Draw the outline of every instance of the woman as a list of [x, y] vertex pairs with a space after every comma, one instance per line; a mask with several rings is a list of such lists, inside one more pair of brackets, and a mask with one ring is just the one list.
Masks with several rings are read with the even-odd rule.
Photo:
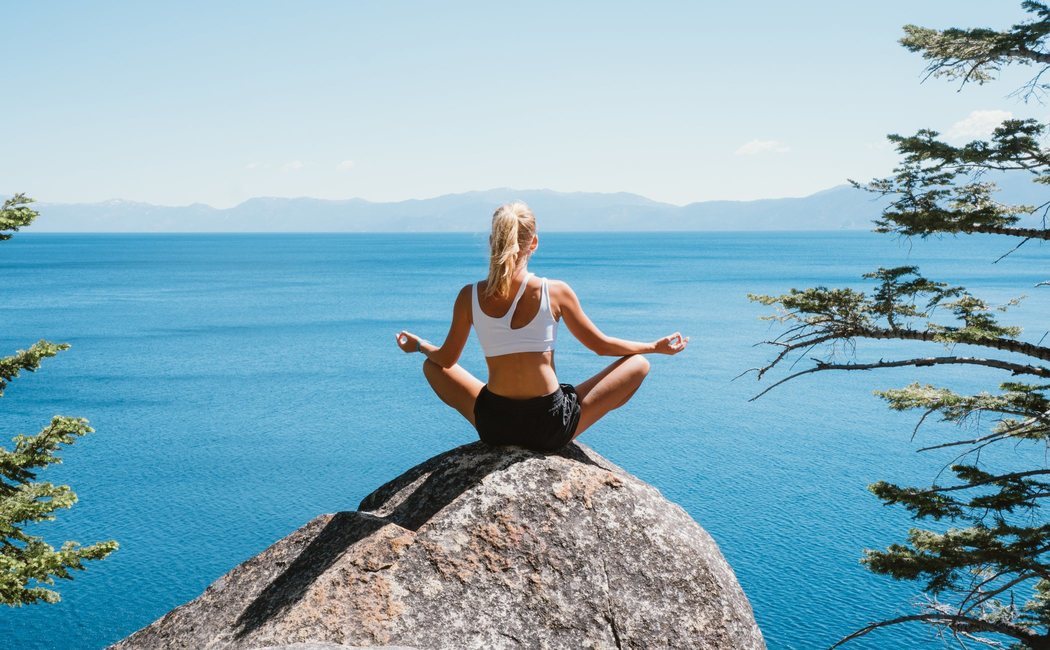
[[[528, 262], [538, 245], [535, 217], [525, 203], [516, 202], [500, 206], [493, 215], [490, 239], [490, 266], [487, 280], [463, 287], [455, 300], [451, 325], [443, 345], [436, 346], [407, 331], [400, 331], [395, 339], [405, 353], [418, 352], [424, 355], [423, 373], [439, 397], [462, 414], [476, 429], [482, 441], [494, 445], [518, 445], [542, 452], [560, 449], [610, 411], [626, 403], [644, 380], [650, 365], [644, 353], [676, 354], [685, 348], [689, 339], [676, 333], [647, 344], [607, 336], [592, 323], [582, 309], [575, 293], [566, 282], [536, 277], [528, 271]], [[575, 387], [557, 380], [553, 354], [559, 320], [564, 321], [570, 332], [585, 346], [600, 355], [622, 357], [597, 374]], [[485, 385], [456, 363], [474, 326], [488, 364], [489, 380]]]

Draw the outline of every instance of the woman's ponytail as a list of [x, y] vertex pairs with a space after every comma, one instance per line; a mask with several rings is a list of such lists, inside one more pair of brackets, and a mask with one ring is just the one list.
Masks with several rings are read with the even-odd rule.
[[493, 214], [490, 241], [490, 259], [488, 279], [484, 294], [487, 298], [496, 295], [504, 296], [510, 294], [510, 287], [523, 251], [528, 250], [536, 231], [534, 215], [525, 203], [519, 201], [500, 206]]

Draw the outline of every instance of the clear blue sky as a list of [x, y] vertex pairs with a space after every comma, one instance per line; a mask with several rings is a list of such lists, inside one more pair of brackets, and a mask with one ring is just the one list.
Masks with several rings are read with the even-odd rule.
[[801, 196], [853, 179], [865, 179], [888, 172], [896, 159], [883, 136], [928, 127], [965, 134], [1001, 111], [1043, 119], [1050, 109], [1006, 97], [1025, 77], [1023, 68], [992, 85], [963, 89], [941, 79], [920, 83], [923, 61], [896, 44], [903, 24], [1005, 27], [1024, 18], [1019, 1], [957, 0], [686, 2], [220, 2], [0, 2], [0, 77], [5, 85], [0, 110], [0, 195], [23, 191], [45, 202], [99, 201], [115, 197], [171, 205], [202, 202], [225, 208], [253, 196], [307, 196], [387, 201], [498, 187], [610, 192], [626, 191], [677, 204], [703, 200]]

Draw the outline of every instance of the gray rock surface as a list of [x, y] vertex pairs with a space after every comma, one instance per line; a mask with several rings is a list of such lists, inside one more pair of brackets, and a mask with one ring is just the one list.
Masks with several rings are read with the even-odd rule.
[[[273, 646], [264, 647], [257, 650], [361, 650], [362, 646], [354, 646], [326, 643], [319, 643], [307, 642], [305, 643], [296, 643], [287, 645]], [[416, 650], [416, 649], [405, 646], [368, 646], [369, 650]]]
[[518, 448], [490, 448], [475, 442], [452, 450], [413, 468], [365, 498], [357, 511], [322, 515], [218, 579], [200, 596], [111, 647], [116, 648], [229, 648], [357, 646], [408, 646], [416, 648], [711, 648], [745, 650], [765, 647], [748, 601], [713, 539], [681, 508], [644, 483], [580, 444], [546, 456]]
[[[361, 650], [362, 646], [352, 646], [328, 643], [319, 643], [307, 642], [305, 643], [296, 643], [287, 645], [273, 646], [264, 647], [257, 650]], [[369, 650], [416, 650], [416, 649], [405, 646], [368, 646]]]

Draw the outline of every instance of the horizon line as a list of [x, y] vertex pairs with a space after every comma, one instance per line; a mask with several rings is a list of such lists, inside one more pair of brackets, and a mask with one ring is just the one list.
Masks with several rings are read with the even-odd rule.
[[[17, 231], [12, 239], [27, 236], [84, 235], [145, 235], [168, 236], [193, 235], [263, 235], [272, 236], [301, 235], [460, 235], [469, 235], [488, 236], [488, 231], [358, 231], [122, 231], [39, 231], [31, 230], [31, 225], [24, 230]], [[589, 235], [650, 234], [717, 233], [733, 234], [748, 233], [796, 233], [877, 232], [863, 228], [827, 228], [823, 229], [739, 229], [733, 230], [709, 229], [653, 230], [544, 230], [546, 235], [583, 234]]]

